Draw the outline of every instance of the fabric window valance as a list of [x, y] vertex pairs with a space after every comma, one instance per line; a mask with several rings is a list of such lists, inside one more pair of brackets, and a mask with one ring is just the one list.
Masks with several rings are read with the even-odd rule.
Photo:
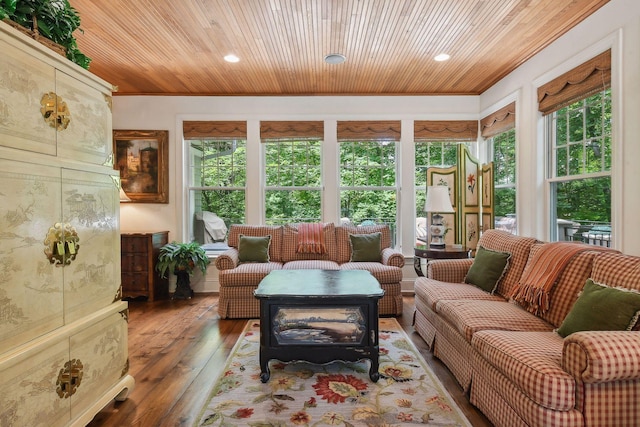
[[246, 139], [247, 131], [247, 127], [246, 122], [242, 121], [185, 121], [183, 124], [183, 135], [185, 139], [204, 139], [208, 138], [231, 139]]
[[538, 97], [539, 109], [545, 116], [564, 107], [610, 87], [611, 83], [611, 51], [609, 50], [567, 72], [538, 88]]
[[414, 141], [436, 141], [441, 140], [470, 141], [476, 141], [478, 136], [478, 122], [474, 120], [468, 120], [464, 121], [414, 121]]
[[374, 140], [386, 140], [399, 141], [401, 133], [401, 121], [339, 121], [337, 124], [337, 137], [338, 141], [351, 141]]
[[297, 138], [302, 139], [313, 139], [324, 140], [324, 122], [320, 121], [265, 121], [260, 123], [260, 134], [261, 140], [286, 139], [293, 139]]
[[512, 129], [515, 128], [516, 106], [515, 102], [512, 103], [487, 116], [480, 121], [480, 131], [483, 138], [489, 138]]

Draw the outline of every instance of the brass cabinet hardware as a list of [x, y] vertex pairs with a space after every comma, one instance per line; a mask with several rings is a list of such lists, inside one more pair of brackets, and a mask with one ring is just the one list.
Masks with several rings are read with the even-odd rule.
[[111, 112], [112, 110], [112, 97], [111, 95], [103, 94], [104, 99], [107, 104], [108, 107]]
[[50, 228], [44, 241], [45, 247], [44, 251], [51, 264], [58, 266], [69, 265], [76, 257], [80, 247], [79, 242], [79, 238], [76, 230], [68, 223], [64, 224], [60, 223], [56, 223]]
[[52, 127], [60, 131], [67, 128], [71, 120], [71, 115], [67, 105], [55, 92], [50, 92], [43, 95], [41, 99], [41, 113], [45, 121]]
[[74, 395], [81, 383], [83, 375], [83, 365], [80, 359], [73, 359], [66, 362], [64, 368], [60, 369], [59, 375], [56, 384], [56, 392], [60, 398], [67, 398]]

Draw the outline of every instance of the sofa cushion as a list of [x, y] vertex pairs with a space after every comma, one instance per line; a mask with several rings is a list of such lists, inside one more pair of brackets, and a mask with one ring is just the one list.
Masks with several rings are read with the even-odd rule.
[[562, 369], [561, 364], [563, 345], [563, 339], [552, 332], [525, 332], [491, 331], [487, 330], [476, 333], [473, 338], [471, 343], [473, 347], [483, 359], [515, 384], [516, 388], [537, 404], [550, 409], [561, 411], [569, 411], [575, 407], [575, 381], [571, 375]]
[[623, 290], [595, 283], [592, 279], [588, 279], [581, 294], [562, 324], [557, 331], [560, 336], [565, 337], [573, 333], [581, 331], [615, 331], [630, 330], [636, 325], [640, 311], [640, 295], [637, 291]]
[[219, 271], [219, 280], [220, 286], [257, 286], [264, 277], [272, 271], [282, 269], [282, 263], [272, 262], [266, 263], [250, 263], [242, 264], [231, 270], [225, 270]]
[[475, 258], [465, 278], [465, 282], [474, 285], [487, 292], [493, 294], [499, 282], [507, 271], [511, 254], [507, 252], [493, 251], [479, 246], [476, 252]]
[[298, 224], [287, 224], [283, 226], [282, 231], [283, 242], [282, 245], [282, 261], [286, 263], [291, 261], [302, 260], [326, 260], [337, 261], [336, 228], [333, 223], [325, 223], [323, 226], [323, 231], [324, 243], [326, 251], [322, 254], [302, 253], [298, 252]]
[[297, 261], [291, 261], [284, 264], [283, 269], [288, 270], [312, 269], [327, 270], [339, 270], [340, 266], [335, 261], [327, 260], [299, 260]]
[[[575, 302], [587, 279], [590, 277], [594, 258], [598, 252], [594, 251], [585, 251], [577, 254], [569, 263], [564, 270], [551, 292], [550, 298], [552, 302], [548, 311], [538, 316], [557, 327], [561, 324]], [[532, 246], [532, 254], [536, 249], [537, 245]]]
[[594, 259], [591, 277], [596, 283], [604, 283], [608, 286], [616, 288], [618, 287], [623, 288], [640, 290], [640, 257], [615, 253], [605, 253], [597, 255]]
[[270, 261], [275, 262], [281, 262], [282, 258], [281, 254], [282, 250], [282, 226], [244, 225], [246, 224], [232, 224], [229, 230], [228, 241], [228, 245], [234, 248], [238, 248], [239, 238], [240, 234], [247, 236], [264, 236], [271, 235], [271, 242], [269, 252]]
[[336, 242], [338, 250], [337, 259], [338, 264], [342, 264], [350, 261], [351, 257], [350, 234], [369, 234], [377, 232], [381, 232], [381, 248], [383, 249], [391, 247], [391, 234], [389, 226], [385, 224], [380, 225], [364, 226], [340, 226], [336, 227]]
[[484, 330], [533, 331], [553, 331], [553, 326], [523, 309], [515, 304], [506, 301], [468, 300], [441, 300], [436, 305], [436, 312], [445, 320], [452, 325], [469, 341], [476, 332]]
[[419, 277], [414, 284], [415, 298], [421, 300], [425, 303], [433, 310], [435, 310], [437, 302], [441, 300], [470, 300], [482, 300], [505, 301], [502, 297], [490, 294], [475, 286], [468, 284], [443, 282], [424, 277]]
[[518, 283], [529, 257], [529, 252], [532, 245], [538, 241], [534, 238], [518, 236], [501, 230], [490, 229], [483, 233], [478, 243], [478, 245], [490, 250], [510, 253], [511, 257], [509, 263], [509, 267], [503, 278], [498, 284], [496, 291], [497, 294], [507, 298], [511, 295], [513, 287]]
[[238, 258], [240, 263], [249, 262], [257, 262], [264, 263], [269, 262], [269, 250], [271, 239], [271, 235], [263, 236], [248, 236], [240, 235], [238, 245]]
[[349, 234], [350, 239], [351, 253], [350, 262], [381, 262], [381, 235], [380, 231], [375, 233], [365, 234]]
[[402, 281], [402, 269], [397, 267], [384, 265], [378, 262], [349, 262], [340, 265], [340, 270], [364, 270], [368, 271], [377, 279], [380, 284], [385, 284], [398, 283]]

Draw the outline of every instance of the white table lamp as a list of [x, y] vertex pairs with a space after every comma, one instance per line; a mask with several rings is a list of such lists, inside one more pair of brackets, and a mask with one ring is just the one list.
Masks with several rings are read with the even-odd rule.
[[121, 187], [120, 186], [119, 193], [119, 198], [120, 202], [131, 202], [131, 200]]
[[424, 211], [431, 214], [431, 219], [430, 232], [431, 236], [430, 247], [435, 248], [445, 248], [444, 236], [445, 232], [445, 227], [443, 223], [443, 217], [440, 213], [453, 213], [454, 211], [450, 199], [448, 186], [429, 186], [427, 189]]

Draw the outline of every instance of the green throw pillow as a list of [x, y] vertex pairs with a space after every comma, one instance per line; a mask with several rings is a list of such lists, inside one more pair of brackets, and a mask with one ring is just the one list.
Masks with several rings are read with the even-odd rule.
[[494, 292], [498, 283], [506, 271], [511, 257], [510, 253], [494, 251], [486, 249], [479, 245], [474, 260], [465, 278], [465, 283], [472, 284], [490, 293]]
[[240, 262], [257, 262], [264, 263], [269, 262], [269, 250], [271, 238], [271, 235], [260, 237], [246, 236], [241, 234], [239, 237], [238, 249]]
[[637, 322], [640, 311], [640, 293], [613, 288], [595, 283], [592, 279], [588, 279], [579, 297], [557, 331], [563, 338], [575, 332], [588, 331], [631, 330]]
[[351, 245], [351, 262], [381, 262], [381, 232], [375, 232], [377, 233], [365, 234], [349, 234]]

